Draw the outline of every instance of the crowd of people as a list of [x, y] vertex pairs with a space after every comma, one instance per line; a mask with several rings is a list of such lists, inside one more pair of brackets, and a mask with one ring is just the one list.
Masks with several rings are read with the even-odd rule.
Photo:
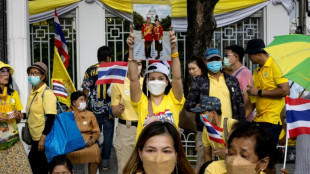
[[[110, 169], [110, 159], [112, 144], [115, 148], [118, 164], [118, 174], [129, 174], [133, 173], [162, 174], [182, 173], [186, 174], [203, 173], [209, 174], [258, 173], [275, 173], [275, 166], [277, 155], [276, 146], [279, 140], [279, 135], [285, 122], [281, 120], [281, 112], [285, 106], [284, 97], [290, 94], [290, 87], [287, 79], [283, 77], [278, 66], [263, 48], [265, 47], [263, 40], [255, 39], [249, 41], [246, 50], [239, 46], [233, 45], [225, 48], [225, 54], [224, 58], [218, 49], [214, 48], [207, 49], [203, 57], [194, 57], [187, 65], [192, 82], [185, 97], [184, 93], [181, 74], [181, 64], [176, 46], [177, 40], [174, 31], [170, 32], [171, 50], [171, 68], [159, 62], [151, 63], [142, 75], [142, 61], [133, 59], [133, 49], [135, 40], [132, 30], [127, 40], [129, 51], [125, 59], [128, 63], [128, 73], [124, 84], [95, 84], [98, 79], [98, 68], [101, 63], [110, 62], [112, 51], [105, 46], [99, 48], [97, 53], [98, 63], [87, 68], [81, 87], [84, 91], [77, 91], [71, 94], [71, 106], [67, 112], [73, 112], [78, 127], [86, 144], [86, 148], [61, 156], [57, 156], [48, 164], [44, 147], [46, 135], [51, 131], [57, 112], [57, 99], [46, 83], [48, 79], [48, 68], [43, 62], [36, 62], [27, 68], [28, 80], [33, 87], [27, 99], [26, 112], [27, 122], [32, 141], [28, 159], [19, 136], [17, 125], [22, 118], [21, 110], [23, 109], [18, 92], [13, 89], [12, 80], [14, 68], [0, 61], [0, 160], [0, 173], [32, 173], [37, 174], [52, 173], [74, 173], [72, 164], [88, 163], [89, 174], [95, 174], [99, 168], [104, 171]], [[197, 160], [195, 169], [191, 166], [185, 154], [180, 137], [179, 128], [180, 113], [183, 108], [189, 112], [196, 113], [193, 119], [197, 126], [196, 139]], [[245, 53], [258, 66], [252, 75], [250, 70], [242, 64]], [[104, 141], [100, 150], [99, 133], [103, 132]], [[309, 165], [299, 166], [299, 171], [309, 171]], [[118, 121], [113, 144], [114, 129], [114, 123], [116, 116]], [[221, 132], [217, 138], [213, 136], [212, 131]], [[304, 141], [309, 137], [304, 137], [296, 141]], [[282, 172], [289, 173], [283, 168]]]

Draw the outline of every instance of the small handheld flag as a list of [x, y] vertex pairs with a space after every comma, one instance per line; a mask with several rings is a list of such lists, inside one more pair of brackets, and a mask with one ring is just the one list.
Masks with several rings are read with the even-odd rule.
[[204, 116], [203, 118], [204, 124], [206, 127], [209, 137], [209, 139], [218, 143], [223, 144], [226, 146], [226, 144], [224, 140], [222, 139], [223, 129], [223, 128], [218, 127], [209, 122]]
[[102, 63], [99, 65], [98, 70], [98, 80], [96, 81], [96, 85], [100, 84], [117, 83], [124, 84], [127, 74], [128, 66], [128, 62], [127, 62], [115, 61], [117, 62]]
[[286, 97], [286, 113], [288, 138], [293, 138], [303, 134], [310, 134], [310, 100], [305, 99], [301, 98], [291, 99], [293, 98]]

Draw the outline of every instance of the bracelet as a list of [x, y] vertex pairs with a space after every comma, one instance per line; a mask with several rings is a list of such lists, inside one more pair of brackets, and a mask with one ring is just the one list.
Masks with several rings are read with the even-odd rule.
[[174, 52], [176, 53], [171, 54], [171, 58], [178, 58], [179, 57], [179, 53], [178, 52]]

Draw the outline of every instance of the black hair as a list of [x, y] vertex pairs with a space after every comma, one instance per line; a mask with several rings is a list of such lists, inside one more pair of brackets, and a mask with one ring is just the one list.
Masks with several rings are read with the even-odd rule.
[[197, 65], [201, 70], [202, 74], [205, 72], [207, 72], [207, 68], [206, 64], [202, 58], [201, 57], [193, 56], [192, 56], [190, 60], [190, 61], [187, 62], [187, 64], [186, 69], [187, 67], [187, 73], [188, 71], [188, 65], [191, 63], [195, 62]]
[[[13, 80], [11, 74], [9, 74], [9, 78], [8, 82], [5, 86], [7, 87], [7, 94], [10, 95], [14, 92], [13, 85]], [[3, 92], [1, 88], [0, 89], [0, 94], [4, 93]]]
[[155, 16], [155, 21], [158, 21], [159, 23], [158, 15]]
[[[145, 95], [149, 97], [150, 97], [149, 93], [150, 94], [147, 88], [147, 84], [148, 74], [146, 74], [144, 79], [143, 81], [143, 85], [142, 90]], [[164, 74], [164, 77], [165, 75], [167, 82], [168, 80], [168, 84], [165, 89], [164, 94], [167, 95], [168, 95], [170, 90], [172, 87], [171, 83], [167, 75]]]
[[112, 53], [109, 47], [105, 46], [103, 46], [99, 48], [97, 52], [97, 56], [98, 62], [107, 61], [107, 57], [111, 57]]
[[236, 45], [231, 45], [233, 46], [228, 46], [224, 49], [229, 50], [230, 50], [235, 53], [238, 54], [239, 60], [242, 64], [243, 60], [243, 59], [245, 52], [244, 48], [240, 46]]
[[256, 142], [254, 149], [255, 153], [258, 157], [258, 161], [266, 157], [270, 157], [269, 161], [268, 168], [271, 169], [273, 168], [276, 162], [277, 151], [276, 148], [274, 141], [271, 135], [264, 128], [254, 125], [245, 125], [237, 127], [234, 131], [233, 131], [229, 137], [227, 144], [229, 149], [231, 145], [231, 143], [234, 138], [251, 137], [255, 138]]
[[68, 158], [67, 159], [65, 155], [62, 155], [54, 157], [52, 161], [49, 164], [49, 171], [51, 174], [56, 166], [64, 165], [70, 172], [71, 174], [73, 170], [73, 167], [69, 159]]
[[176, 167], [172, 173], [188, 174], [192, 174], [195, 172], [194, 171], [185, 155], [184, 149], [182, 146], [180, 135], [178, 131], [174, 125], [168, 122], [155, 121], [149, 124], [144, 128], [139, 136], [134, 149], [128, 161], [123, 170], [123, 173], [139, 173], [144, 171], [143, 167], [143, 163], [139, 155], [139, 150], [142, 151], [147, 141], [151, 138], [155, 136], [162, 135], [166, 135], [170, 136], [173, 142], [174, 148], [177, 155], [176, 163]]
[[78, 90], [78, 91], [72, 93], [71, 96], [71, 105], [73, 105], [73, 102], [77, 100], [79, 97], [84, 96], [86, 100], [86, 96], [82, 91]]
[[215, 111], [218, 115], [222, 115], [222, 110], [220, 108], [219, 110], [215, 110]]

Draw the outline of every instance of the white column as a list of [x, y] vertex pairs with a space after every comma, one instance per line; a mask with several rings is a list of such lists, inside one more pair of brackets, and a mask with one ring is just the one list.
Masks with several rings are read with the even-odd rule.
[[88, 67], [98, 62], [97, 57], [97, 51], [99, 47], [105, 45], [105, 10], [99, 5], [95, 2], [90, 4], [83, 1], [77, 9], [76, 13], [77, 19], [77, 59], [77, 89], [81, 89], [81, 85], [83, 78], [84, 74]]
[[29, 30], [28, 15], [28, 0], [7, 0], [7, 31], [8, 37], [7, 35], [8, 47], [8, 61], [10, 65], [15, 69], [14, 73], [13, 78], [17, 84], [20, 92], [20, 98], [23, 106], [26, 107], [27, 97], [29, 93], [30, 89], [27, 78], [28, 78], [26, 71], [27, 68], [30, 64]]
[[271, 3], [269, 3], [266, 8], [265, 6], [264, 15], [265, 15], [264, 18], [265, 19], [264, 26], [264, 32], [265, 30], [264, 37], [265, 35], [264, 40], [266, 45], [270, 44], [273, 40], [275, 36], [284, 35], [289, 34], [289, 28], [290, 30], [289, 21], [289, 16], [287, 12], [283, 6], [281, 5], [274, 5]]

